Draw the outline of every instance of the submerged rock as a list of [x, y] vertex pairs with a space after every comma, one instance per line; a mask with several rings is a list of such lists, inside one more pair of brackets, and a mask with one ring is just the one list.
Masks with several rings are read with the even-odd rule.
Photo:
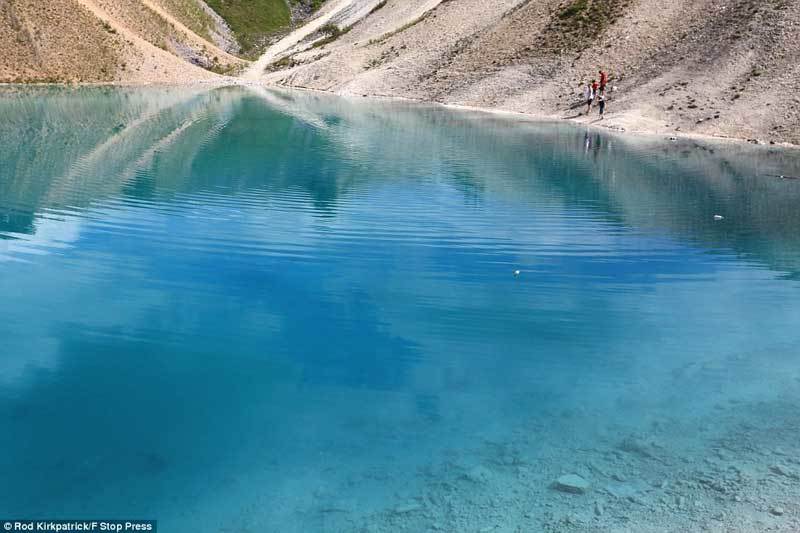
[[616, 498], [623, 499], [630, 499], [635, 497], [642, 489], [642, 484], [638, 482], [626, 483], [611, 483], [605, 486], [605, 490], [611, 495]]
[[422, 510], [422, 506], [419, 503], [412, 502], [408, 503], [399, 505], [393, 509], [393, 514], [406, 514]]
[[779, 464], [774, 464], [769, 467], [772, 473], [796, 480], [800, 480], [800, 475], [784, 466]]
[[465, 478], [475, 483], [487, 483], [491, 476], [491, 472], [485, 467], [481, 465], [477, 465], [469, 470], [464, 475]]
[[557, 490], [564, 492], [578, 494], [582, 494], [588, 491], [590, 487], [590, 483], [582, 477], [575, 474], [568, 474], [560, 477], [552, 483], [552, 487]]
[[654, 458], [653, 454], [650, 448], [650, 446], [639, 439], [631, 436], [619, 443], [618, 448], [622, 451], [629, 453], [637, 454], [649, 458]]
[[778, 506], [774, 506], [770, 508], [770, 513], [776, 516], [782, 516], [785, 512], [785, 511], [782, 507]]
[[594, 508], [594, 512], [597, 517], [602, 516], [604, 512], [604, 507], [602, 503], [598, 501], [595, 501]]

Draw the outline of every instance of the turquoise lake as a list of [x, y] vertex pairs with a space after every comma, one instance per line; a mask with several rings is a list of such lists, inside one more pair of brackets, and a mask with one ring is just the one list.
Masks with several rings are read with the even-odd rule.
[[[772, 147], [608, 133], [564, 123], [549, 123], [422, 105], [250, 87], [166, 89], [0, 87], [0, 518], [153, 519], [162, 533], [349, 532], [743, 532], [800, 530], [800, 181], [777, 176], [800, 176], [800, 151]], [[590, 485], [581, 493], [569, 492], [555, 480], [574, 473]]]

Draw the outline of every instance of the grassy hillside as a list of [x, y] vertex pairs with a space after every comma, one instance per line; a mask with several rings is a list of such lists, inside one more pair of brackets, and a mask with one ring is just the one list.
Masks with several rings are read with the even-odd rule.
[[205, 39], [211, 40], [211, 31], [214, 27], [214, 22], [209, 14], [200, 6], [196, 0], [159, 0], [159, 2], [165, 9], [193, 31]]
[[225, 19], [238, 40], [242, 50], [242, 54], [246, 56], [255, 56], [263, 47], [263, 43], [266, 38], [289, 25], [291, 21], [290, 12], [285, 0], [207, 0], [207, 4]]
[[245, 63], [218, 46], [216, 42], [234, 39], [220, 25], [212, 12], [199, 0], [47, 0], [16, 0], [7, 3], [0, 0], [0, 47], [4, 52], [0, 57], [0, 82], [38, 82], [177, 81], [184, 79], [203, 78], [206, 74], [192, 70], [199, 67], [212, 72], [233, 72]]
[[319, 8], [324, 0], [169, 0], [0, 0], [0, 82], [97, 82], [124, 81], [157, 82], [204, 78], [207, 72], [231, 74], [240, 71], [246, 63], [242, 58], [257, 58], [273, 38], [299, 23]]
[[16, 0], [12, 2], [0, 2], [0, 48], [3, 52], [0, 56], [0, 82], [66, 82], [90, 80], [97, 81], [112, 81], [125, 63], [120, 50], [124, 42], [117, 33], [85, 10], [77, 9], [72, 0], [49, 0], [45, 3], [38, 0]]

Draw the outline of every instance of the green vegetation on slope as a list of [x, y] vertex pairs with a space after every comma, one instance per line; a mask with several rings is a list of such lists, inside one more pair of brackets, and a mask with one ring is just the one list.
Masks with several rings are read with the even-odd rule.
[[318, 31], [322, 34], [326, 35], [326, 37], [315, 42], [312, 46], [312, 48], [322, 47], [334, 41], [350, 31], [351, 27], [347, 27], [343, 29], [336, 25], [329, 23], [321, 27]]
[[293, 7], [300, 7], [304, 8], [310, 12], [314, 12], [318, 10], [323, 4], [325, 0], [289, 0]]
[[589, 45], [625, 12], [626, 8], [631, 4], [631, 0], [565, 0], [558, 8], [553, 17], [544, 30], [537, 38], [537, 53], [543, 54], [561, 53], [565, 50], [578, 50]]
[[160, 0], [161, 5], [170, 13], [190, 29], [200, 36], [211, 42], [211, 36], [209, 30], [214, 28], [215, 23], [209, 14], [198, 4], [196, 0]]
[[289, 9], [284, 0], [207, 0], [207, 4], [225, 19], [236, 37], [242, 49], [242, 54], [251, 57], [257, 55], [263, 49], [266, 38], [289, 25], [291, 21]]

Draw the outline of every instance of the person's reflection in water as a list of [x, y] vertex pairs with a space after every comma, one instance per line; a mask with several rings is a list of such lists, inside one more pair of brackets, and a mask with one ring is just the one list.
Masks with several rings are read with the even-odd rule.
[[599, 133], [596, 133], [595, 136], [592, 148], [592, 153], [594, 161], [597, 161], [597, 157], [601, 147], [601, 137]]

